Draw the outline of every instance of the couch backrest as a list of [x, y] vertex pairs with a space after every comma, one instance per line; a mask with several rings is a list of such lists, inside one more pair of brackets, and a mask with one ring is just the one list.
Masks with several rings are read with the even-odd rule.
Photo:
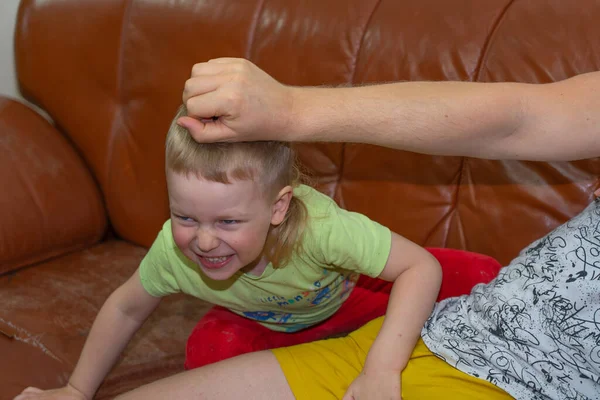
[[[123, 238], [149, 247], [168, 212], [163, 165], [164, 136], [180, 100], [183, 86], [194, 63], [222, 56], [247, 57], [283, 83], [296, 85], [351, 84], [404, 80], [437, 80], [551, 82], [600, 68], [600, 8], [597, 0], [530, 0], [526, 1], [504, 0], [302, 0], [207, 0], [197, 1], [85, 0], [23, 0], [16, 35], [16, 56], [19, 82], [25, 95], [45, 109], [79, 149], [100, 184], [114, 229]], [[300, 146], [303, 163], [313, 170], [321, 188], [348, 209], [362, 212], [422, 245], [462, 248], [489, 254], [506, 263], [525, 244], [577, 213], [590, 201], [600, 173], [599, 159], [568, 163], [547, 163], [486, 161], [468, 158], [434, 157], [356, 144], [308, 144]]]

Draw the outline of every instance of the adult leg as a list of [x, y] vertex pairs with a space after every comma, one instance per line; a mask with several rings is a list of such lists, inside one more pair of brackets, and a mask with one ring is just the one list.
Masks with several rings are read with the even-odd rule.
[[152, 383], [117, 397], [118, 400], [188, 400], [192, 399], [247, 400], [294, 400], [295, 398], [276, 359], [270, 351], [265, 351], [247, 354], [226, 360], [200, 368], [184, 372]]
[[[271, 350], [278, 360], [296, 399], [301, 400], [332, 400], [341, 398], [350, 384], [361, 372], [368, 352], [381, 327], [384, 318], [378, 318], [346, 337], [320, 341], [291, 347]], [[419, 341], [406, 368], [402, 373], [402, 392], [403, 400], [436, 400], [440, 399], [457, 400], [508, 400], [513, 398], [494, 385], [484, 380], [470, 376], [454, 368], [430, 352], [421, 340]]]

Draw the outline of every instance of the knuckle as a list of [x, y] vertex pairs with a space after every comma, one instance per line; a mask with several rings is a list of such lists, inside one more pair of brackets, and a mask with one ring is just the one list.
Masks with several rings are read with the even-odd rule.
[[197, 63], [193, 65], [191, 73], [192, 76], [198, 75], [204, 67], [205, 63]]
[[244, 72], [246, 71], [236, 71], [230, 75], [230, 82], [235, 89], [237, 90], [241, 90], [248, 85], [249, 80], [248, 75]]
[[187, 98], [189, 99], [184, 99], [183, 103], [185, 106], [187, 110], [187, 114], [192, 116], [195, 109], [196, 101], [195, 103], [195, 98]]
[[243, 60], [234, 64], [233, 68], [234, 72], [239, 75], [243, 75], [244, 74], [248, 71], [248, 67], [245, 62], [245, 60]]
[[227, 108], [235, 110], [239, 110], [242, 106], [243, 100], [242, 96], [238, 93], [234, 92], [232, 92], [227, 95], [226, 100]]
[[191, 78], [189, 79], [187, 79], [184, 84], [184, 92], [187, 93], [191, 91], [193, 83], [193, 79]]

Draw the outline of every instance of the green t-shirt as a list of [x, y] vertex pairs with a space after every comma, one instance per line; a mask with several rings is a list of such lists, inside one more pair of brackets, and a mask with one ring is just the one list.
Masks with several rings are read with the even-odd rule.
[[391, 248], [391, 231], [361, 214], [342, 210], [331, 198], [307, 186], [303, 185], [294, 190], [294, 195], [303, 200], [308, 211], [307, 225], [303, 238], [302, 253], [293, 254], [288, 263], [275, 269], [270, 262], [260, 277], [239, 272], [227, 280], [221, 281], [212, 280], [204, 275], [199, 267], [182, 254], [174, 242], [171, 229], [171, 220], [167, 221], [140, 266], [140, 276], [143, 287], [151, 295], [157, 297], [179, 292], [186, 293], [214, 304], [223, 306], [235, 313], [254, 320], [271, 329], [278, 331], [293, 332], [315, 324], [324, 320], [336, 312], [355, 286], [359, 273], [376, 278], [385, 267]]

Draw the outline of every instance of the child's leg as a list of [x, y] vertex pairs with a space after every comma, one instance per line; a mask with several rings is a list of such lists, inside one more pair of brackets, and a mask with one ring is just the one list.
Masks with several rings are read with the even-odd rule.
[[176, 374], [141, 387], [117, 397], [116, 400], [153, 400], [176, 399], [261, 400], [267, 399], [288, 400], [295, 399], [276, 359], [270, 351], [248, 354], [204, 367]]
[[264, 341], [272, 331], [253, 321], [237, 315], [223, 307], [215, 306], [201, 319], [189, 336], [186, 347], [185, 369], [193, 369], [242, 354], [267, 348], [268, 344]]
[[[253, 321], [235, 314], [222, 307], [215, 307], [206, 314], [194, 329], [187, 342], [185, 369], [191, 369], [250, 352], [294, 345], [346, 334], [355, 330], [372, 320], [385, 314], [392, 284], [380, 279], [361, 276], [356, 286], [346, 301], [333, 316], [319, 324], [295, 333], [274, 332]], [[458, 250], [430, 248], [429, 250], [441, 264], [444, 274], [439, 300], [444, 298], [468, 293], [475, 284], [488, 282], [495, 277], [501, 265], [493, 258], [479, 254]]]
[[443, 273], [443, 277], [440, 292], [437, 301], [450, 297], [458, 296], [470, 293], [471, 289], [477, 284], [490, 282], [498, 273], [502, 266], [498, 261], [491, 257], [481, 254], [460, 250], [440, 248], [427, 248], [428, 251], [434, 255], [441, 265]]
[[[271, 338], [272, 348], [292, 345], [343, 335], [357, 329], [373, 319], [385, 315], [390, 294], [393, 283], [366, 276], [361, 276], [350, 296], [333, 316], [319, 324], [296, 333], [277, 336]], [[438, 300], [454, 296], [468, 294], [474, 285], [491, 281], [497, 274], [501, 266], [494, 258], [480, 254], [461, 250], [436, 248], [427, 249], [437, 258], [443, 271], [443, 281]]]
[[373, 319], [384, 314], [391, 288], [391, 283], [378, 279], [361, 276], [357, 285], [338, 312], [322, 323], [295, 333], [288, 333], [272, 331], [256, 322], [233, 313], [223, 307], [215, 306], [201, 319], [192, 332], [187, 341], [185, 368], [189, 370], [246, 353], [308, 342], [351, 332]]
[[192, 332], [187, 341], [186, 352], [185, 369], [192, 369], [250, 352], [298, 344], [350, 332], [363, 325], [370, 320], [384, 314], [391, 286], [389, 282], [364, 276], [360, 278], [358, 284], [345, 302], [335, 315], [318, 325], [295, 333], [286, 333], [272, 331], [256, 322], [233, 313], [223, 307], [215, 306], [201, 319]]
[[295, 333], [289, 333], [284, 336], [272, 338], [273, 348], [288, 346], [344, 335], [357, 329], [373, 319], [381, 316], [385, 314], [392, 285], [392, 283], [379, 279], [366, 276], [360, 276], [356, 286], [352, 291], [348, 298], [336, 313], [326, 320], [316, 325]]

